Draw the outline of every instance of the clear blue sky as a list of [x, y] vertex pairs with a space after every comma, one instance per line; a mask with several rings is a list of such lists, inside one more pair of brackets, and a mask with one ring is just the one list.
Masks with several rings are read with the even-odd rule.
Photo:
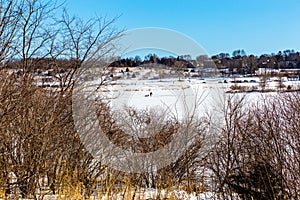
[[244, 49], [248, 55], [253, 54], [258, 55], [263, 54], [276, 53], [280, 50], [291, 49], [298, 51], [300, 50], [300, 0], [150, 0], [66, 0], [66, 6], [70, 13], [86, 19], [95, 16], [105, 16], [111, 18], [116, 16], [120, 16], [115, 25], [118, 28], [128, 30], [136, 28], [151, 27], [161, 27], [175, 30], [184, 34], [192, 38], [202, 46], [211, 56], [223, 52], [231, 53], [237, 49]]

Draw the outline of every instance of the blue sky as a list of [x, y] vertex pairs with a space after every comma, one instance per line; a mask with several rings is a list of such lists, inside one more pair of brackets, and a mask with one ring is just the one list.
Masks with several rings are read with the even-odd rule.
[[147, 27], [160, 27], [174, 30], [189, 36], [202, 46], [207, 51], [209, 55], [214, 55], [222, 52], [231, 53], [237, 49], [244, 49], [248, 55], [253, 54], [257, 55], [275, 53], [281, 50], [289, 49], [300, 50], [300, 0], [195, 0], [111, 0], [66, 0], [66, 6], [70, 13], [86, 19], [90, 18], [96, 15], [112, 18], [116, 16], [120, 16], [115, 25], [119, 29], [131, 30], [131, 29]]

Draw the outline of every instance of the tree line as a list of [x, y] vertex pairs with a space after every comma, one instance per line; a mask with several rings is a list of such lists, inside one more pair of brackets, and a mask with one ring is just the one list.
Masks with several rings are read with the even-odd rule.
[[222, 53], [215, 55], [211, 57], [215, 63], [218, 68], [227, 68], [231, 73], [235, 69], [237, 73], [244, 74], [254, 74], [255, 70], [259, 68], [282, 69], [293, 69], [300, 68], [300, 53], [293, 50], [289, 50], [279, 51], [277, 54], [273, 53], [269, 55], [265, 54], [259, 56], [251, 55], [247, 56], [244, 50], [236, 50], [232, 53], [231, 57], [229, 53]]
[[168, 57], [161, 57], [161, 58], [155, 54], [150, 53], [143, 59], [139, 56], [134, 57], [136, 58], [116, 58], [116, 61], [113, 62], [108, 66], [113, 67], [135, 67], [148, 64], [153, 63], [159, 64], [167, 66], [172, 67], [179, 63], [183, 65], [186, 68], [194, 68], [195, 66], [190, 62], [191, 60], [184, 58], [186, 57], [181, 56], [177, 56], [176, 58], [172, 56]]
[[215, 67], [211, 65], [213, 62], [218, 69], [228, 69], [231, 74], [235, 73], [242, 74], [254, 74], [258, 68], [283, 69], [295, 69], [300, 68], [300, 53], [293, 50], [288, 50], [280, 51], [276, 54], [273, 53], [269, 55], [265, 54], [258, 56], [252, 54], [248, 56], [244, 50], [236, 50], [232, 53], [231, 57], [229, 53], [222, 53], [210, 57], [206, 55], [200, 55], [193, 59], [188, 55], [177, 56], [176, 58], [171, 56], [169, 57], [160, 57], [155, 54], [149, 54], [143, 59], [139, 56], [129, 58], [117, 59], [109, 66], [135, 67], [142, 65], [151, 63], [155, 63], [164, 65], [172, 67], [176, 65], [176, 61], [181, 62], [184, 68], [209, 67]]

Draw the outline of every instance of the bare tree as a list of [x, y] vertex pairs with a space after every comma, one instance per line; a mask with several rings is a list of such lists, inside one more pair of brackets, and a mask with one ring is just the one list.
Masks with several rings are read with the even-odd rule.
[[62, 17], [59, 21], [61, 31], [60, 36], [63, 39], [60, 39], [60, 45], [57, 49], [61, 49], [58, 55], [53, 54], [54, 57], [60, 56], [67, 57], [74, 61], [67, 74], [60, 78], [63, 86], [70, 86], [75, 73], [78, 68], [85, 62], [91, 67], [93, 68], [101, 63], [100, 61], [106, 57], [104, 56], [111, 56], [114, 49], [113, 41], [122, 36], [121, 31], [117, 30], [113, 25], [118, 17], [112, 19], [102, 18], [96, 17], [86, 21], [76, 17], [71, 17], [65, 8]]
[[262, 75], [260, 76], [259, 85], [262, 91], [265, 91], [267, 85], [268, 77], [267, 75]]
[[281, 90], [285, 88], [285, 86], [283, 82], [284, 82], [284, 76], [281, 74], [279, 72], [277, 76], [278, 80], [278, 89]]
[[18, 20], [17, 24], [18, 34], [15, 35], [15, 47], [17, 54], [17, 58], [21, 59], [22, 61], [20, 68], [22, 68], [24, 72], [30, 68], [33, 64], [29, 63], [31, 58], [43, 58], [49, 55], [49, 48], [51, 48], [51, 39], [55, 33], [54, 25], [51, 14], [59, 7], [52, 1], [28, 0], [21, 0], [23, 1], [18, 1], [17, 10], [15, 11], [18, 15]]
[[176, 73], [177, 77], [178, 75], [178, 80], [181, 81], [182, 76], [183, 78], [184, 73], [184, 69], [185, 67], [183, 62], [179, 60], [176, 60], [174, 64], [174, 69]]
[[[69, 190], [72, 185], [78, 186], [83, 195], [90, 196], [103, 169], [101, 162], [96, 163], [90, 153], [86, 151], [78, 136], [74, 127], [72, 115], [72, 92], [71, 87], [66, 87], [62, 96], [56, 89], [47, 90], [34, 85], [35, 81], [31, 69], [38, 67], [35, 59], [51, 58], [51, 67], [62, 67], [57, 59], [62, 58], [76, 61], [70, 64], [70, 69], [78, 69], [82, 63], [90, 58], [95, 59], [113, 50], [109, 43], [121, 35], [113, 26], [114, 20], [90, 20], [87, 24], [79, 19], [73, 21], [64, 16], [60, 23], [53, 23], [52, 16], [60, 6], [50, 1], [30, 0], [12, 0], [8, 1], [1, 1], [0, 16], [1, 23], [0, 28], [0, 60], [1, 64], [7, 61], [19, 66], [13, 66], [23, 70], [26, 75], [21, 78], [16, 74], [9, 75], [5, 70], [1, 71], [0, 98], [0, 115], [1, 119], [0, 126], [0, 137], [1, 141], [0, 148], [0, 190], [5, 191], [5, 195], [20, 195], [24, 198], [36, 198], [40, 195], [74, 192]], [[74, 70], [69, 70], [67, 74], [61, 76], [61, 80], [67, 80], [72, 85]], [[61, 39], [64, 43], [59, 46]], [[12, 62], [17, 59], [20, 62]]]
[[5, 0], [1, 0], [0, 3], [1, 6], [0, 11], [0, 22], [1, 20], [0, 27], [0, 64], [4, 64], [3, 61], [8, 63], [9, 59], [11, 59], [14, 54], [14, 51], [15, 47], [13, 43], [15, 42], [15, 37], [18, 30], [17, 23], [20, 18], [20, 17], [17, 11], [17, 1], [15, 0], [11, 0], [7, 1]]
[[211, 156], [208, 157], [208, 167], [213, 174], [213, 182], [222, 198], [230, 198], [236, 194], [242, 199], [291, 199], [298, 198], [297, 188], [299, 184], [295, 175], [295, 170], [299, 169], [298, 155], [297, 148], [298, 138], [293, 136], [298, 132], [298, 122], [293, 121], [298, 118], [298, 109], [296, 105], [299, 97], [297, 93], [292, 95], [285, 95], [279, 98], [270, 96], [261, 100], [256, 106], [246, 107], [243, 99], [236, 102], [231, 100], [228, 105], [228, 111], [226, 115], [226, 124], [219, 141], [216, 145]]

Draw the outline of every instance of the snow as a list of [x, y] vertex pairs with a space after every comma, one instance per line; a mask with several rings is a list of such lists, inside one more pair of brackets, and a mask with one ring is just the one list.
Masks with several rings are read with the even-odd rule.
[[[116, 110], [121, 110], [125, 107], [130, 107], [142, 110], [149, 110], [153, 109], [158, 110], [162, 110], [179, 118], [185, 117], [187, 112], [192, 112], [196, 104], [200, 101], [204, 110], [211, 106], [215, 96], [224, 95], [224, 89], [222, 88], [222, 84], [218, 84], [216, 80], [209, 80], [205, 83], [201, 80], [185, 79], [187, 80], [178, 81], [178, 79], [168, 79], [163, 81], [157, 80], [125, 80], [117, 81], [117, 83], [111, 85], [103, 86], [98, 93], [101, 98], [110, 99], [112, 108]], [[86, 84], [90, 86], [97, 85], [97, 81], [93, 81]], [[92, 91], [91, 87], [86, 91]], [[150, 92], [153, 94], [150, 96]]]
[[[189, 78], [178, 80], [178, 78], [153, 79], [157, 74], [151, 71], [152, 75], [147, 78], [143, 78], [147, 71], [140, 71], [139, 76], [135, 78], [128, 78], [128, 74], [121, 79], [108, 81], [106, 85], [101, 86], [99, 90], [95, 92], [96, 98], [109, 99], [112, 110], [121, 112], [130, 107], [135, 109], [142, 110], [161, 112], [180, 120], [190, 117], [194, 113], [198, 113], [196, 117], [207, 117], [216, 118], [215, 122], [221, 119], [226, 99], [229, 95], [226, 92], [231, 90], [231, 86], [238, 86], [252, 88], [260, 88], [260, 79], [257, 77], [241, 77], [233, 78], [223, 77], [207, 78], [203, 79], [195, 78]], [[263, 93], [259, 92], [239, 93], [235, 96], [245, 96], [246, 102], [250, 105], [259, 101], [269, 95], [277, 95], [281, 93], [276, 92], [279, 84], [277, 78], [270, 78], [267, 82], [266, 88], [275, 91], [273, 92]], [[94, 90], [98, 87], [103, 78], [101, 78], [86, 83], [86, 90], [90, 92]], [[282, 84], [286, 87], [290, 85], [294, 88], [300, 87], [300, 81], [291, 81], [283, 80]]]
[[[171, 199], [192, 200], [217, 200], [217, 199], [213, 193], [209, 192], [204, 192], [200, 194], [193, 193], [189, 194], [185, 191], [181, 190], [158, 190], [153, 188], [149, 188], [147, 189], [140, 189], [140, 191], [131, 191], [126, 194], [127, 195], [131, 196], [135, 195], [135, 198], [129, 198], [132, 199], [136, 200], [143, 199], [157, 199], [158, 196], [159, 198], [160, 199]], [[119, 193], [112, 196], [107, 197], [107, 196], [102, 195], [102, 200], [110, 199], [117, 200], [122, 200], [123, 198], [124, 193]]]

